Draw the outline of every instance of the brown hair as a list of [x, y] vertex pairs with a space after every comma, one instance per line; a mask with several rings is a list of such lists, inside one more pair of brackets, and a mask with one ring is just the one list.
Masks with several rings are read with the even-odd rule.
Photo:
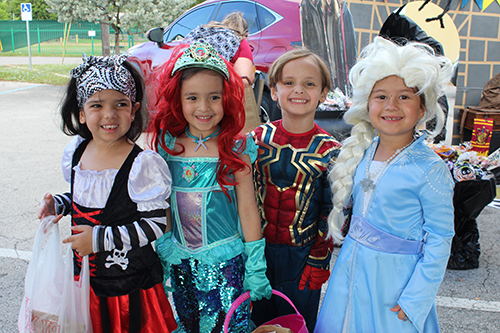
[[234, 31], [237, 36], [241, 39], [248, 37], [248, 26], [247, 21], [243, 18], [243, 14], [240, 12], [234, 12], [227, 15], [222, 21], [223, 22], [212, 21], [203, 26], [205, 27], [212, 28], [216, 27], [223, 28], [228, 28]]
[[315, 62], [319, 69], [321, 74], [322, 90], [326, 88], [330, 91], [331, 83], [330, 72], [326, 63], [323, 59], [308, 49], [306, 48], [298, 48], [287, 52], [276, 59], [271, 66], [268, 72], [268, 78], [270, 87], [276, 88], [276, 84], [281, 81], [283, 69], [286, 64], [291, 61], [302, 58], [309, 57]]

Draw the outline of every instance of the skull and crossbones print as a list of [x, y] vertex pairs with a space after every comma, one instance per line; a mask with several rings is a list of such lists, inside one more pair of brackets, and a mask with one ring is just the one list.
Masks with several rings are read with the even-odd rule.
[[129, 258], [126, 258], [128, 250], [122, 250], [114, 249], [113, 251], [113, 255], [108, 255], [106, 259], [105, 267], [108, 268], [115, 264], [121, 266], [122, 270], [126, 270], [128, 266], [129, 262]]

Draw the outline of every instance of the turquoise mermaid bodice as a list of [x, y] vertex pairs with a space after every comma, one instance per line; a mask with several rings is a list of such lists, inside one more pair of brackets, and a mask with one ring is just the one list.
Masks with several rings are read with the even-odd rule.
[[[172, 179], [172, 187], [171, 202], [173, 231], [171, 240], [161, 240], [171, 242], [169, 248], [168, 261], [174, 264], [180, 264], [181, 260], [192, 257], [205, 263], [215, 263], [231, 259], [243, 252], [243, 239], [237, 207], [236, 195], [234, 186], [225, 186], [230, 198], [222, 191], [216, 179], [216, 173], [218, 158], [214, 157], [187, 157], [172, 156], [162, 149], [158, 152], [165, 158], [171, 171]], [[245, 154], [249, 154], [253, 163], [257, 150], [253, 141], [247, 137]], [[169, 148], [173, 148], [176, 139], [167, 134], [165, 142]]]

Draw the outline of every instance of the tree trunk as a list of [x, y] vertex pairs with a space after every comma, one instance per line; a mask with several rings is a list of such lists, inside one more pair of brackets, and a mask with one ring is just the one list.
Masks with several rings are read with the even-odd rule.
[[119, 39], [120, 37], [119, 32], [120, 32], [119, 30], [115, 30], [115, 54], [120, 54], [120, 43]]
[[109, 29], [109, 25], [103, 22], [100, 23], [101, 27], [101, 31], [102, 47], [102, 55], [105, 56], [110, 56], [110, 42]]

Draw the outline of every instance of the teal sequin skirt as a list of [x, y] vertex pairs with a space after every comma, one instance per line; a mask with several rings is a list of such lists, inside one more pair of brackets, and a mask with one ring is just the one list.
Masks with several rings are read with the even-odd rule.
[[[181, 265], [171, 265], [171, 282], [174, 289], [173, 298], [178, 318], [179, 329], [174, 332], [198, 333], [207, 332], [222, 332], [225, 317], [230, 308], [233, 301], [243, 293], [243, 284], [245, 268], [242, 254], [230, 260], [216, 264], [204, 264], [193, 258], [183, 259]], [[229, 333], [244, 333], [251, 332], [249, 308], [250, 301], [241, 304], [230, 320]]]

